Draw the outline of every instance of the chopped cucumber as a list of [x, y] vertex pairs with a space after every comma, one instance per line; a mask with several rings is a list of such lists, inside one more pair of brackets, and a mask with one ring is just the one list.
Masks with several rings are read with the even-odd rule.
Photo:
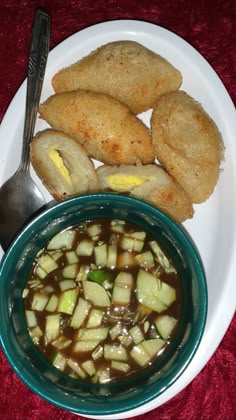
[[83, 281], [87, 280], [88, 274], [90, 270], [90, 269], [89, 265], [81, 265], [79, 269], [79, 271], [76, 277], [76, 281], [79, 282], [79, 281]]
[[79, 297], [77, 305], [75, 309], [70, 323], [71, 327], [75, 328], [75, 329], [80, 327], [83, 323], [88, 315], [91, 304], [85, 300], [83, 298]]
[[73, 251], [69, 251], [65, 253], [68, 264], [74, 264], [79, 262], [79, 259], [75, 251], [71, 250]]
[[67, 361], [67, 365], [80, 377], [84, 379], [85, 377], [86, 379], [86, 374], [83, 369], [79, 366], [77, 362], [72, 359], [68, 359]]
[[160, 301], [162, 301], [168, 308], [176, 299], [176, 292], [175, 288], [160, 280], [158, 282], [158, 297]]
[[137, 263], [142, 267], [149, 269], [155, 266], [154, 258], [153, 254], [151, 251], [147, 251], [140, 254], [138, 254], [134, 257]]
[[106, 383], [110, 381], [110, 372], [109, 368], [102, 368], [97, 371], [98, 382], [102, 384]]
[[88, 341], [95, 340], [100, 342], [106, 339], [108, 335], [109, 329], [109, 327], [102, 327], [98, 328], [82, 328], [78, 330], [78, 333], [75, 338], [78, 340], [84, 341]]
[[112, 340], [112, 341], [116, 339], [116, 338], [122, 334], [122, 326], [120, 322], [117, 322], [111, 329], [110, 327], [109, 333]]
[[163, 339], [167, 340], [169, 338], [177, 323], [177, 319], [169, 315], [160, 315], [162, 316], [158, 316], [155, 321], [155, 325]]
[[121, 335], [117, 337], [119, 338], [118, 339], [120, 343], [124, 346], [128, 348], [132, 343], [132, 339], [130, 335]]
[[131, 267], [137, 265], [137, 262], [135, 258], [135, 253], [134, 253], [130, 251], [126, 251], [122, 253], [121, 253], [118, 258], [117, 264], [118, 268], [124, 268]]
[[43, 336], [43, 332], [39, 326], [38, 325], [34, 327], [30, 330], [30, 334], [33, 340], [35, 338], [37, 339]]
[[89, 376], [93, 376], [96, 372], [95, 365], [94, 367], [94, 362], [92, 360], [88, 360], [84, 362], [83, 361], [82, 365], [81, 365], [84, 370]]
[[101, 226], [98, 224], [92, 224], [94, 225], [90, 225], [87, 229], [87, 232], [91, 238], [99, 236], [102, 230]]
[[122, 233], [126, 230], [124, 228], [125, 226], [125, 221], [119, 220], [112, 220], [111, 223], [111, 230], [116, 233]]
[[56, 261], [58, 261], [61, 257], [63, 254], [61, 251], [49, 251], [48, 254]]
[[60, 330], [60, 314], [51, 314], [46, 316], [45, 338], [46, 343], [49, 343], [54, 340], [59, 336]]
[[38, 259], [38, 265], [47, 273], [51, 273], [49, 272], [53, 271], [58, 268], [58, 263], [48, 254], [42, 254]]
[[176, 297], [176, 292], [174, 288], [170, 286], [166, 283], [160, 281], [157, 277], [150, 273], [142, 269], [140, 269], [138, 273], [137, 280], [137, 287], [136, 292], [137, 300], [142, 304], [155, 311], [159, 312], [159, 313], [164, 311], [175, 301]]
[[35, 275], [37, 275], [40, 279], [44, 279], [47, 275], [47, 272], [40, 267], [39, 265], [36, 265], [35, 270]]
[[129, 332], [132, 338], [134, 343], [137, 344], [138, 344], [144, 340], [144, 336], [142, 331], [140, 327], [137, 325], [133, 326], [129, 331]]
[[51, 295], [45, 309], [46, 309], [46, 311], [50, 312], [54, 312], [56, 311], [59, 299], [54, 293], [53, 295]]
[[117, 304], [124, 305], [128, 305], [130, 302], [132, 286], [133, 286], [133, 278], [131, 273], [125, 272], [120, 272], [115, 279], [114, 284], [114, 286], [112, 296], [112, 302]]
[[114, 268], [116, 267], [117, 261], [117, 244], [116, 243], [108, 245], [107, 256], [107, 267]]
[[35, 312], [31, 310], [26, 310], [25, 315], [26, 313], [26, 318], [27, 326], [30, 328], [34, 327], [38, 325], [37, 318]]
[[51, 344], [59, 350], [61, 350], [67, 348], [72, 342], [73, 341], [64, 336], [61, 336], [51, 342]]
[[97, 347], [99, 343], [99, 340], [93, 340], [87, 341], [89, 340], [84, 341], [80, 340], [76, 342], [73, 349], [75, 353], [76, 352], [89, 352], [95, 349], [95, 347]]
[[39, 292], [35, 292], [33, 298], [32, 302], [31, 307], [32, 310], [41, 311], [43, 311], [45, 308], [49, 299], [49, 296], [46, 294], [41, 293]]
[[96, 283], [89, 281], [83, 281], [83, 287], [85, 299], [91, 301], [93, 305], [100, 307], [105, 307], [110, 305], [110, 299], [108, 294], [104, 288], [100, 285]]
[[124, 373], [127, 373], [130, 369], [130, 365], [127, 363], [114, 360], [112, 360], [111, 364], [111, 368], [118, 370]]
[[60, 353], [58, 352], [55, 357], [53, 361], [53, 366], [62, 371], [64, 371], [67, 361], [65, 357]]
[[76, 254], [80, 256], [91, 256], [93, 252], [94, 246], [94, 242], [91, 240], [82, 240], [78, 245], [76, 249]]
[[69, 230], [63, 231], [54, 236], [49, 242], [47, 248], [48, 250], [71, 249], [73, 246], [76, 234], [76, 231], [71, 229]]
[[78, 263], [73, 263], [75, 264], [72, 264], [65, 266], [63, 270], [62, 269], [62, 274], [64, 278], [69, 279], [75, 279], [77, 275], [79, 268], [79, 267]]
[[111, 344], [105, 344], [104, 347], [104, 358], [108, 360], [125, 361], [129, 360], [128, 359], [128, 354], [126, 348], [121, 345]]
[[67, 279], [69, 280], [63, 280], [59, 282], [59, 284], [61, 291], [63, 291], [74, 288], [75, 287], [75, 283], [74, 280]]
[[107, 265], [107, 244], [102, 244], [94, 247], [95, 262], [98, 267], [103, 267]]
[[105, 313], [101, 310], [94, 308], [90, 311], [88, 320], [86, 326], [88, 328], [96, 327], [100, 326], [103, 320], [104, 314]]
[[76, 288], [67, 290], [61, 293], [61, 295], [59, 299], [58, 308], [57, 307], [58, 312], [61, 312], [72, 315], [76, 304], [77, 297], [79, 292], [79, 288], [77, 286]]
[[160, 349], [164, 346], [166, 342], [162, 339], [156, 338], [157, 339], [152, 339], [144, 341], [138, 345], [134, 346], [130, 353], [131, 357], [142, 367], [148, 364], [158, 353]]
[[144, 240], [141, 240], [132, 236], [129, 234], [124, 234], [122, 239], [121, 242], [121, 248], [128, 251], [132, 251], [141, 252], [144, 245]]

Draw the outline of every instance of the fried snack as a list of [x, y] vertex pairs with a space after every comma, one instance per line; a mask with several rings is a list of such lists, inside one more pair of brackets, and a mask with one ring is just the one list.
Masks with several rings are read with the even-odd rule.
[[89, 192], [94, 192], [98, 190], [98, 180], [94, 165], [81, 145], [64, 133], [49, 129], [37, 134], [32, 141], [30, 147], [30, 155], [32, 164], [38, 176], [51, 194], [57, 200], [62, 200], [70, 197], [76, 195]]
[[136, 114], [153, 107], [158, 97], [164, 93], [177, 90], [180, 86], [182, 82], [182, 77], [180, 72], [176, 69], [164, 58], [136, 42], [130, 41], [115, 41], [102, 46], [74, 64], [59, 71], [52, 79], [52, 84], [55, 92], [61, 92], [82, 89], [105, 93], [116, 98], [128, 106], [131, 111]]
[[183, 91], [179, 91], [163, 95], [159, 100], [153, 111], [151, 122], [152, 136], [154, 149], [156, 156], [160, 163], [172, 177], [174, 177], [177, 181], [188, 194], [193, 203], [200, 203], [205, 201], [213, 192], [219, 176], [220, 164], [223, 158], [223, 152], [224, 148], [220, 132], [214, 122], [204, 110], [200, 104]]
[[78, 90], [78, 91], [56, 94], [47, 99], [45, 103], [39, 106], [39, 110], [41, 117], [47, 121], [53, 128], [64, 132], [78, 141], [87, 151], [90, 156], [107, 164], [132, 164], [139, 160], [143, 163], [148, 163], [154, 161], [154, 154], [150, 132], [146, 126], [134, 115], [130, 112], [128, 108], [117, 100], [105, 94]]
[[175, 221], [180, 223], [189, 218], [193, 218], [193, 209], [192, 204], [188, 196], [171, 176], [170, 176], [158, 165], [150, 164], [145, 166], [137, 165], [131, 165], [109, 166], [104, 165], [97, 168], [97, 173], [99, 181], [99, 188], [102, 190], [109, 190], [120, 193], [129, 193], [129, 195], [143, 200], [157, 207], [175, 220]]

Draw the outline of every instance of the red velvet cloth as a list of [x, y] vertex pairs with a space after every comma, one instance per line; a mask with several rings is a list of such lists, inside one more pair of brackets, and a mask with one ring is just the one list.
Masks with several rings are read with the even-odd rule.
[[[29, 43], [33, 18], [37, 7], [42, 7], [50, 13], [52, 20], [51, 47], [53, 47], [70, 35], [84, 28], [96, 23], [108, 20], [124, 18], [145, 20], [162, 26], [178, 34], [195, 47], [210, 63], [221, 78], [233, 100], [236, 104], [236, 0], [167, 0], [96, 0], [41, 0], [0, 0], [0, 43], [1, 47], [0, 70], [0, 119], [1, 121], [7, 108], [18, 87], [26, 76], [28, 59]], [[236, 317], [234, 317], [226, 334], [215, 353], [197, 377], [181, 392], [171, 400], [155, 410], [140, 416], [135, 417], [135, 420], [236, 420], [236, 366], [235, 357], [236, 335]], [[0, 351], [0, 419], [7, 420], [37, 420], [41, 419], [70, 420], [76, 420], [84, 418], [66, 412], [51, 405], [32, 393], [16, 376]]]

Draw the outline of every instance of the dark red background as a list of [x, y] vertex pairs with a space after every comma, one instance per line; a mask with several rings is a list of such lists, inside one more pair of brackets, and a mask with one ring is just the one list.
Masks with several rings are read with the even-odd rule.
[[[182, 37], [192, 45], [209, 61], [224, 83], [232, 99], [236, 104], [236, 0], [167, 0], [56, 0], [17, 0], [0, 0], [0, 44], [1, 48], [0, 63], [0, 122], [16, 91], [26, 75], [28, 58], [29, 44], [33, 19], [37, 7], [43, 7], [51, 14], [52, 20], [51, 48], [72, 34], [90, 25], [108, 20], [129, 18], [149, 21], [169, 29]], [[236, 337], [236, 317], [234, 317], [224, 338], [215, 353], [197, 377], [186, 388], [170, 401], [155, 410], [140, 416], [135, 417], [135, 420], [236, 420], [236, 364], [235, 359]], [[39, 420], [43, 419], [68, 420], [78, 420], [84, 417], [73, 415], [52, 406], [31, 392], [16, 376], [0, 351], [0, 419], [7, 420]]]

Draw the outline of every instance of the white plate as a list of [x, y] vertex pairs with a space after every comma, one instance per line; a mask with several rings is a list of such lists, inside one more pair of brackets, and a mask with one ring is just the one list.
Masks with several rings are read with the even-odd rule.
[[[226, 148], [222, 172], [214, 193], [206, 203], [196, 206], [194, 218], [184, 224], [199, 250], [205, 269], [207, 278], [209, 298], [209, 309], [206, 327], [201, 344], [193, 360], [178, 381], [160, 396], [143, 406], [125, 413], [109, 416], [109, 420], [132, 417], [144, 413], [157, 407], [164, 403], [181, 391], [201, 370], [215, 351], [226, 331], [234, 313], [235, 309], [236, 284], [235, 280], [236, 274], [236, 205], [236, 118], [234, 106], [226, 90], [215, 72], [201, 55], [182, 39], [169, 31], [149, 23], [137, 21], [123, 20], [107, 22], [93, 26], [71, 36], [50, 52], [45, 82], [42, 95], [42, 102], [53, 92], [50, 81], [56, 71], [74, 62], [99, 46], [111, 41], [125, 39], [134, 40], [153, 50], [167, 59], [183, 73], [183, 83], [182, 88], [202, 104], [205, 109], [215, 121], [222, 134]], [[0, 133], [1, 154], [0, 161], [0, 185], [14, 172], [19, 163], [22, 137], [26, 83], [24, 82], [15, 96], [2, 122]], [[49, 201], [50, 197], [32, 170], [32, 175]], [[36, 131], [43, 130], [47, 126], [43, 121], [37, 120]], [[141, 116], [148, 125], [150, 111]], [[0, 257], [4, 254], [0, 250]]]

